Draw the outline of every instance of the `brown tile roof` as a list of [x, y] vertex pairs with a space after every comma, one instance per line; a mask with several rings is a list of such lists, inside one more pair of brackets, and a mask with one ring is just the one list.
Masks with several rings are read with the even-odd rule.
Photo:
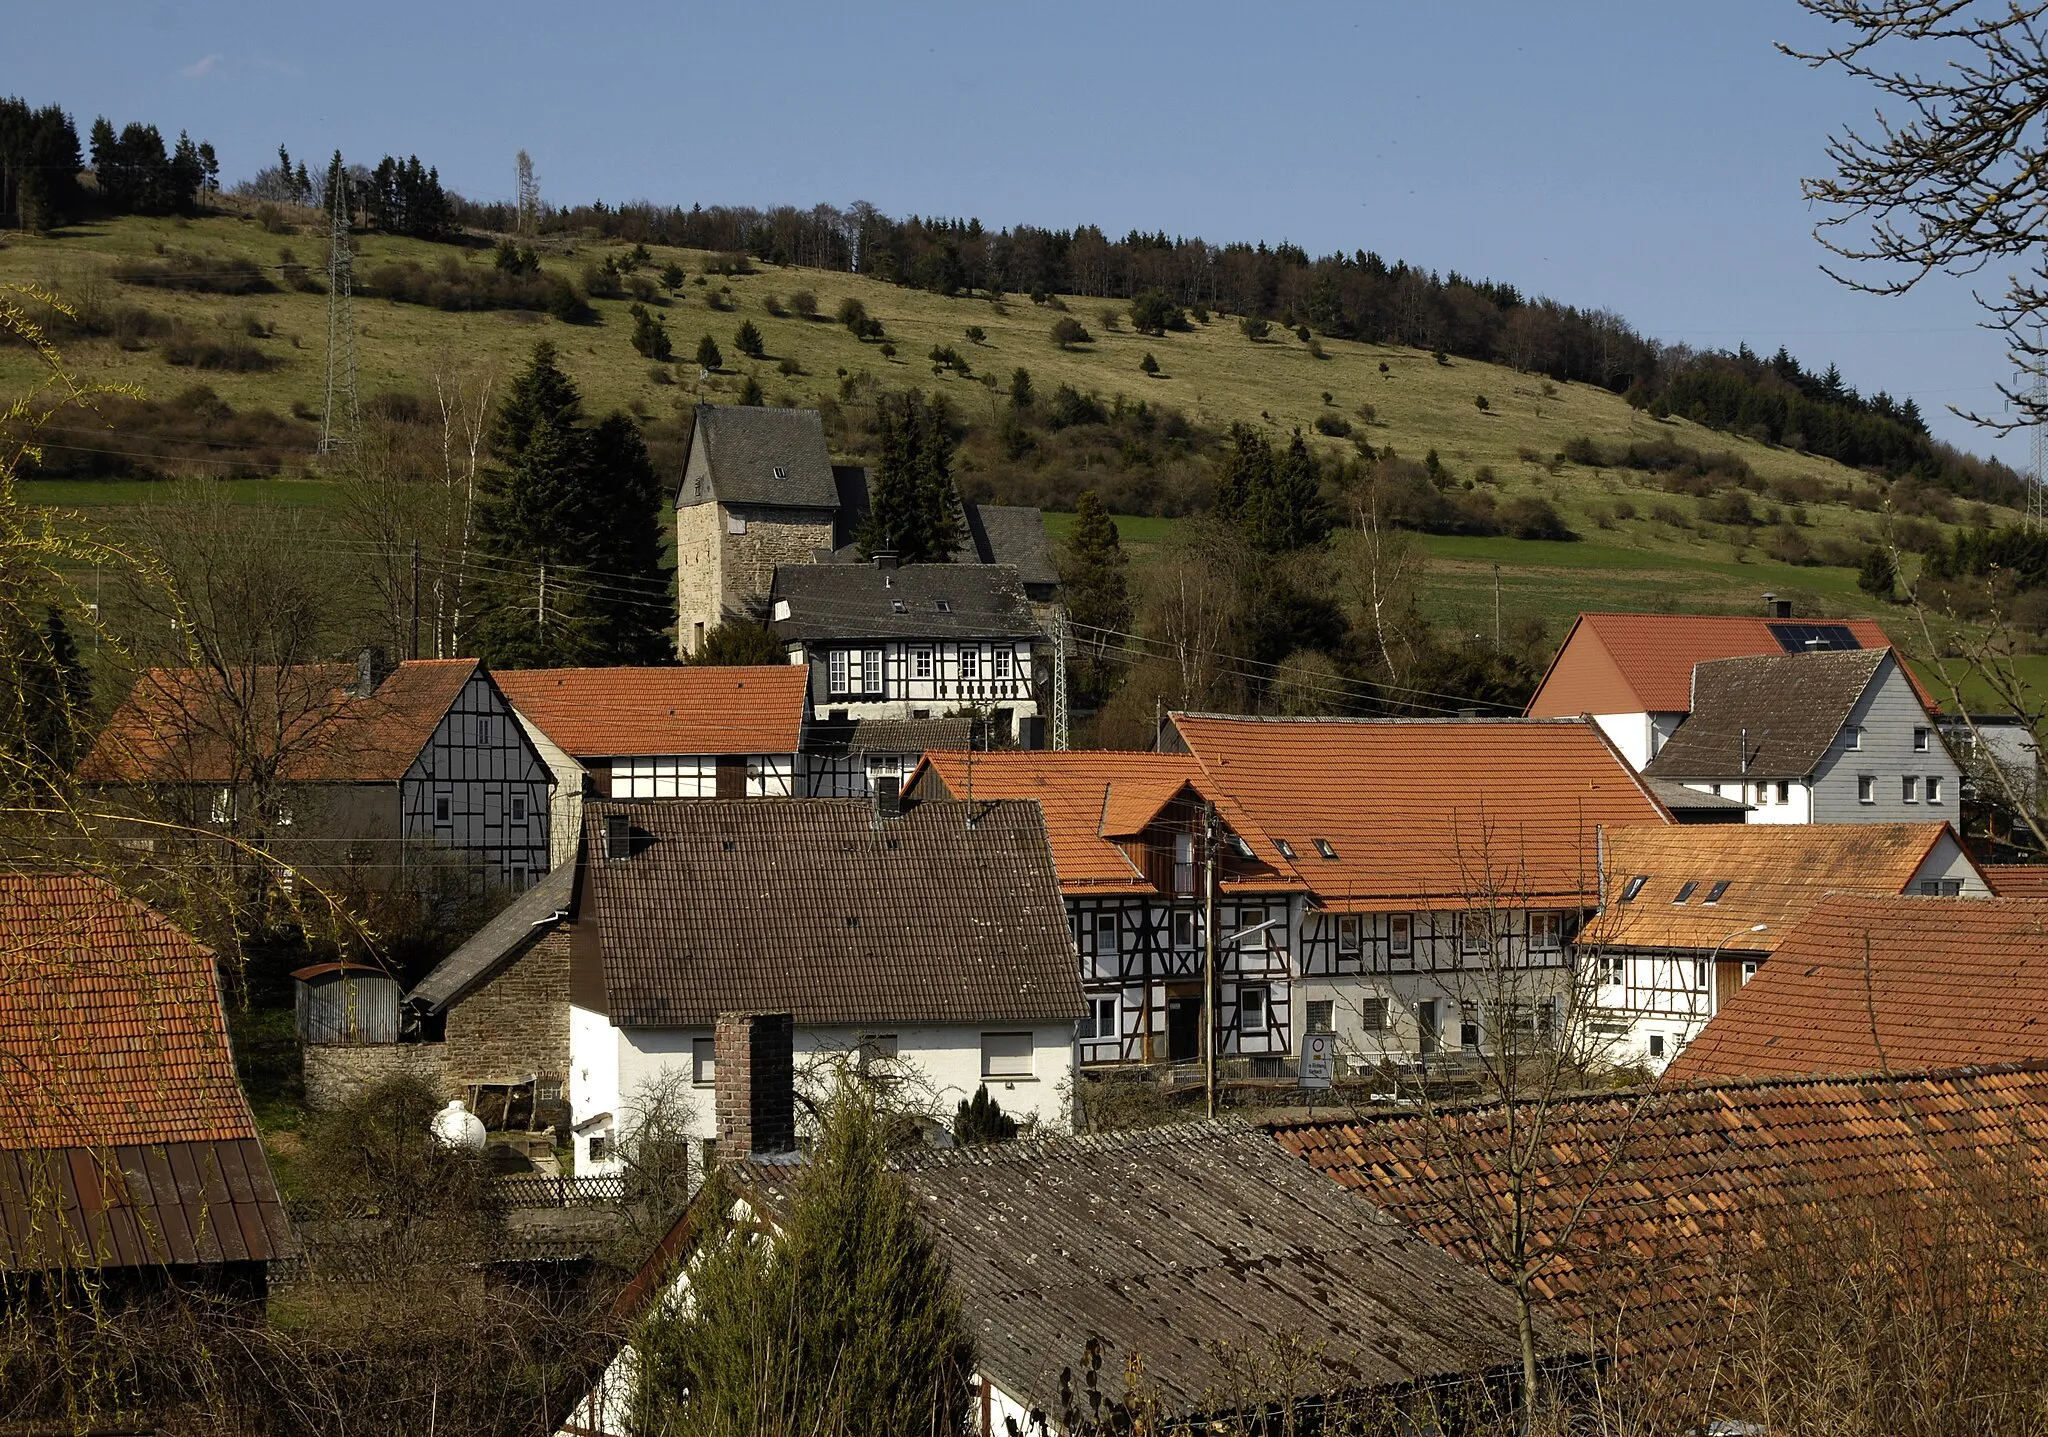
[[0, 873], [0, 1113], [0, 1267], [267, 1259], [288, 1248], [291, 1237], [232, 1062], [213, 955], [158, 914], [94, 877], [71, 872]]
[[[304, 665], [259, 672], [233, 696], [217, 677], [199, 670], [154, 669], [144, 673], [114, 715], [80, 770], [89, 781], [115, 783], [206, 783], [231, 781], [240, 775], [237, 753], [275, 754], [281, 761], [281, 777], [292, 782], [389, 782], [403, 778], [479, 665], [474, 659], [413, 660], [399, 664], [367, 698], [352, 697], [358, 667], [347, 664]], [[283, 727], [281, 743], [270, 730]]]
[[942, 717], [926, 719], [893, 719], [865, 718], [854, 720], [845, 741], [845, 752], [849, 754], [917, 754], [934, 751], [965, 750], [973, 745], [976, 722], [972, 717]]
[[[1605, 832], [1607, 891], [1605, 907], [1581, 932], [1579, 943], [1624, 947], [1710, 949], [1740, 929], [1764, 922], [1767, 931], [1730, 941], [1729, 948], [1746, 952], [1774, 952], [1793, 926], [1834, 890], [1890, 896], [1905, 893], [1922, 863], [1949, 828], [1945, 822], [1909, 824], [1783, 824], [1627, 826]], [[1645, 880], [1632, 899], [1622, 898], [1637, 877]], [[1717, 884], [1729, 885], [1713, 903], [1706, 902]], [[1683, 903], [1675, 901], [1685, 884], [1695, 885]]]
[[[1745, 655], [1782, 654], [1816, 628], [1844, 630], [1858, 649], [1894, 647], [1880, 625], [1871, 620], [1778, 620], [1759, 617], [1587, 612], [1580, 614], [1526, 711], [1536, 717], [1570, 717], [1586, 712], [1684, 712], [1689, 709], [1694, 665], [1702, 662]], [[1927, 693], [1920, 691], [1923, 702], [1933, 706]]]
[[[1062, 1021], [1081, 1015], [1078, 965], [1042, 819], [1035, 804], [1009, 804], [984, 812], [941, 800], [910, 805], [901, 819], [881, 820], [864, 800], [813, 799], [778, 801], [605, 801], [586, 804], [586, 909], [600, 928], [608, 1016], [619, 1026], [708, 1027], [719, 1010], [791, 1010], [799, 1022], [944, 1023]], [[607, 821], [617, 815], [635, 832], [631, 858], [604, 860]]]
[[[1120, 1374], [1129, 1355], [1143, 1356], [1145, 1379], [1179, 1413], [1231, 1384], [1227, 1351], [1262, 1354], [1269, 1338], [1285, 1332], [1322, 1347], [1326, 1373], [1303, 1374], [1303, 1392], [1359, 1392], [1497, 1370], [1519, 1363], [1515, 1306], [1506, 1291], [1314, 1173], [1255, 1129], [1194, 1125], [915, 1155], [902, 1161], [902, 1175], [922, 1215], [939, 1233], [981, 1369], [1009, 1394], [1057, 1411], [1062, 1367], [1077, 1366], [1090, 1336], [1103, 1339], [1103, 1372]], [[1573, 1345], [1563, 1330], [1546, 1320], [1539, 1325], [1539, 1350], [1549, 1357]]]
[[2035, 900], [1834, 895], [1823, 900], [1781, 941], [1775, 954], [1670, 1065], [1666, 1077], [1677, 1080], [1797, 1074], [1902, 1071], [2048, 1058], [2048, 903]]
[[688, 666], [504, 670], [492, 674], [504, 694], [518, 711], [566, 752], [581, 759], [619, 756], [792, 753], [798, 749], [807, 703], [808, 669], [790, 664], [746, 667]]
[[[1503, 897], [1590, 901], [1598, 891], [1596, 833], [1601, 826], [1666, 821], [1669, 816], [1593, 723], [1580, 720], [1272, 720], [1175, 713], [1171, 723], [1200, 765], [1202, 790], [1217, 801], [1226, 821], [1269, 861], [1311, 890], [1326, 905], [1338, 909], [1405, 908], [1433, 899], [1455, 906], [1483, 889]], [[1322, 857], [1313, 841], [1329, 842], [1336, 857]], [[1283, 838], [1295, 849], [1290, 861], [1277, 848]]]
[[[2048, 1176], [2048, 1070], [2030, 1066], [1856, 1080], [1771, 1081], [1593, 1095], [1565, 1100], [1552, 1109], [1522, 1176], [1532, 1191], [1534, 1247], [1555, 1254], [1536, 1278], [1536, 1290], [1579, 1328], [1617, 1339], [1620, 1353], [1649, 1367], [1713, 1359], [1715, 1310], [1742, 1301], [1741, 1262], [1786, 1219], [1858, 1199], [1912, 1202], [1982, 1182], [2019, 1181], [2034, 1193]], [[1408, 1114], [1278, 1127], [1276, 1141], [1460, 1257], [1485, 1262], [1472, 1218], [1506, 1216], [1505, 1122], [1498, 1107], [1445, 1114], [1445, 1124]], [[1585, 1213], [1574, 1229], [1569, 1216], [1581, 1202]]]
[[1893, 657], [1889, 649], [1755, 656], [1703, 662], [1696, 668], [1692, 711], [1644, 770], [1648, 775], [1673, 778], [1732, 777], [1743, 774], [1758, 778], [1802, 778], [1814, 773], [1848, 720], [1855, 705]]
[[1993, 864], [1983, 866], [1982, 871], [1987, 881], [1998, 896], [2020, 898], [2048, 898], [2048, 865]]

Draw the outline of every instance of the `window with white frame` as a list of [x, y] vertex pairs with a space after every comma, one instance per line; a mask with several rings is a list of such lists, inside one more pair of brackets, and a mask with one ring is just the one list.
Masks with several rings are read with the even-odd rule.
[[1876, 781], [1874, 775], [1858, 775], [1858, 802], [1864, 804], [1874, 804], [1876, 800]]
[[1181, 909], [1173, 913], [1173, 940], [1175, 947], [1183, 949], [1192, 948], [1197, 942], [1198, 927], [1196, 914], [1192, 910]]
[[1778, 803], [1790, 803], [1792, 799], [1792, 780], [1788, 778], [1780, 778], [1778, 782]]
[[1014, 652], [1009, 646], [999, 645], [992, 650], [992, 678], [998, 681], [1010, 680], [1013, 676], [1013, 668]]
[[[234, 811], [234, 793], [232, 788], [222, 787], [213, 792], [210, 808], [210, 821], [216, 824], [226, 824], [232, 819]], [[446, 803], [446, 799], [437, 799], [437, 822], [447, 822], [446, 818], [440, 807]]]
[[1919, 782], [1917, 776], [1907, 775], [1901, 778], [1901, 793], [1902, 803], [1913, 804], [1919, 802]]
[[981, 1034], [981, 1077], [989, 1079], [1030, 1079], [1033, 1075], [1033, 1044], [1031, 1032], [985, 1032]]
[[793, 795], [793, 758], [788, 755], [756, 755], [747, 757], [745, 769], [745, 790], [748, 797], [789, 797]]
[[980, 650], [974, 647], [963, 647], [959, 653], [959, 675], [962, 681], [978, 681], [980, 677]]
[[1563, 947], [1563, 914], [1556, 912], [1536, 912], [1529, 915], [1530, 948], [1535, 952], [1557, 952]]
[[828, 681], [829, 691], [834, 694], [843, 694], [852, 692], [850, 674], [849, 651], [834, 649], [828, 655]]
[[864, 679], [863, 691], [872, 694], [884, 693], [884, 672], [882, 651], [878, 649], [867, 649], [862, 651], [862, 675]]
[[1621, 954], [1601, 954], [1599, 960], [1599, 981], [1603, 987], [1617, 987], [1624, 984], [1626, 973], [1626, 960]]
[[1707, 959], [1699, 959], [1694, 962], [1693, 985], [1696, 989], [1703, 991], [1709, 987], [1711, 966]]
[[[1237, 914], [1237, 932], [1243, 934], [1267, 922], [1267, 914], [1263, 908], [1240, 908]], [[1245, 938], [1237, 945], [1241, 952], [1249, 952], [1262, 947], [1269, 948], [1276, 946], [1275, 941], [1276, 928], [1266, 928]]]
[[1113, 912], [1104, 911], [1096, 913], [1094, 923], [1095, 953], [1099, 956], [1116, 956], [1120, 950], [1120, 928], [1118, 915]]
[[1405, 956], [1412, 953], [1413, 932], [1413, 920], [1411, 915], [1404, 913], [1389, 915], [1389, 942], [1390, 952], [1397, 956]]
[[1850, 725], [1843, 728], [1844, 749], [1848, 751], [1859, 751], [1862, 747], [1863, 729], [1858, 726]]
[[1360, 921], [1358, 915], [1342, 915], [1337, 918], [1337, 945], [1340, 953], [1355, 954], [1361, 949]]
[[1309, 1000], [1306, 1005], [1306, 1032], [1312, 1035], [1334, 1033], [1334, 1000]]
[[1931, 739], [1931, 730], [1925, 727], [1914, 727], [1913, 732], [1913, 752], [1929, 752]]
[[1490, 925], [1487, 915], [1475, 912], [1461, 911], [1452, 915], [1459, 940], [1459, 951], [1466, 955], [1483, 954], [1489, 950]]
[[1269, 1016], [1269, 989], [1262, 985], [1241, 986], [1238, 993], [1239, 1030], [1246, 1034], [1263, 1034], [1268, 1030]]
[[1937, 776], [1929, 776], [1924, 779], [1925, 787], [1925, 801], [1930, 804], [1939, 804], [1942, 800], [1943, 780]]
[[612, 796], [620, 798], [685, 798], [714, 796], [716, 791], [716, 759], [706, 756], [680, 756], [658, 755], [625, 759], [615, 762], [612, 769]]
[[1087, 1012], [1082, 1021], [1082, 1038], [1096, 1040], [1120, 1039], [1120, 998], [1116, 995], [1091, 995], [1086, 1000]]
[[911, 677], [916, 680], [931, 680], [934, 676], [934, 651], [929, 647], [914, 647], [911, 651]]
[[692, 1084], [701, 1087], [710, 1087], [715, 1084], [716, 1074], [715, 1039], [709, 1037], [692, 1039]]

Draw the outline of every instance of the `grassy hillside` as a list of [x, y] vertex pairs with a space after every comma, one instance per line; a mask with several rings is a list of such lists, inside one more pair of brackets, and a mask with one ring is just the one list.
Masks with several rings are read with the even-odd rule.
[[[647, 276], [674, 259], [690, 280], [651, 306], [669, 329], [678, 363], [657, 366], [633, 351], [628, 299], [596, 299], [597, 323], [569, 325], [526, 310], [457, 313], [370, 297], [356, 300], [359, 388], [365, 398], [390, 389], [431, 396], [436, 373], [513, 374], [539, 338], [552, 339], [596, 412], [622, 406], [647, 419], [671, 418], [699, 400], [731, 401], [751, 375], [773, 403], [810, 404], [836, 396], [848, 375], [945, 390], [971, 422], [993, 422], [999, 402], [981, 378], [1029, 368], [1040, 396], [1061, 384], [1171, 407], [1211, 430], [1241, 419], [1304, 432], [1328, 457], [1356, 457], [1355, 439], [1414, 460], [1436, 451], [1453, 493], [1476, 486], [1504, 502], [1529, 493], [1547, 498], [1582, 537], [1578, 543], [1431, 535], [1428, 595], [1438, 616], [1469, 633], [1491, 632], [1497, 564], [1504, 612], [1558, 620], [1581, 608], [1753, 609], [1764, 589], [1792, 594], [1807, 610], [1873, 612], [1847, 568], [1784, 563], [1766, 556], [1793, 530], [1808, 548], [1837, 558], [1877, 536], [1884, 483], [1825, 460], [1637, 412], [1610, 392], [1414, 350], [1321, 339], [1322, 355], [1276, 325], [1265, 343], [1249, 340], [1234, 320], [1218, 316], [1188, 332], [1149, 338], [1104, 322], [1104, 303], [1067, 296], [1066, 309], [1092, 332], [1093, 343], [1063, 351], [1048, 336], [1057, 312], [1025, 300], [947, 299], [842, 273], [761, 267], [751, 275], [706, 275], [710, 255], [657, 249]], [[40, 281], [102, 315], [132, 305], [171, 320], [172, 332], [117, 339], [71, 335], [63, 346], [85, 378], [133, 385], [162, 400], [204, 383], [230, 406], [317, 418], [322, 396], [327, 298], [289, 285], [280, 268], [291, 259], [321, 274], [326, 241], [316, 228], [273, 234], [249, 216], [188, 221], [130, 219], [0, 242], [0, 281]], [[1660, 439], [1737, 456], [1752, 470], [1753, 523], [1705, 522], [1698, 497], [1666, 491], [1654, 473], [1557, 461], [1558, 452], [1583, 435], [1609, 450]], [[134, 284], [113, 277], [118, 265], [154, 265], [172, 274], [234, 258], [259, 266], [276, 288], [229, 296]], [[360, 239], [359, 277], [396, 262], [484, 274], [492, 252], [368, 235]], [[148, 492], [146, 483], [31, 484], [30, 494], [66, 505], [132, 504]], [[320, 505], [323, 489], [310, 459], [286, 461], [294, 483], [244, 486], [250, 501]], [[589, 243], [543, 248], [543, 271], [580, 280], [586, 267], [626, 247]], [[892, 359], [829, 318], [846, 298], [861, 300], [898, 350]], [[1131, 519], [1124, 530], [1139, 557], [1170, 536], [1170, 521]], [[706, 332], [721, 346], [728, 371], [701, 381], [690, 357]], [[1992, 516], [1977, 506], [1949, 506], [1918, 524], [1922, 542], [1958, 521]], [[936, 374], [924, 356], [937, 344], [957, 347], [975, 375]], [[0, 387], [12, 389], [31, 372], [23, 352], [0, 348]], [[733, 337], [742, 320], [762, 331], [767, 359], [742, 358]], [[169, 363], [178, 352], [204, 361], [207, 338], [247, 369]], [[776, 313], [800, 289], [816, 295], [817, 320]], [[1355, 428], [1351, 439], [1316, 433], [1317, 417], [1336, 416]], [[1158, 359], [1157, 378], [1139, 372], [1146, 353]]]

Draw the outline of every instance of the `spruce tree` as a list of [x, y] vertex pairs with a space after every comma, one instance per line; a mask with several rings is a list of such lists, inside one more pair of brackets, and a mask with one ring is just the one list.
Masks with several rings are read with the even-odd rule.
[[1296, 431], [1287, 450], [1261, 475], [1262, 483], [1245, 504], [1241, 523], [1247, 538], [1255, 547], [1272, 554], [1289, 553], [1321, 544], [1330, 533], [1331, 519], [1320, 495], [1320, 471], [1300, 432]]
[[42, 626], [20, 628], [5, 637], [6, 654], [0, 660], [0, 793], [34, 799], [62, 787], [83, 751], [91, 697], [90, 679], [62, 613], [52, 605]]
[[702, 370], [715, 372], [723, 366], [723, 356], [713, 337], [706, 333], [701, 338], [695, 354], [695, 362]]
[[1234, 422], [1229, 432], [1227, 449], [1217, 477], [1214, 509], [1218, 518], [1233, 523], [1243, 523], [1249, 504], [1270, 485], [1273, 466], [1273, 457], [1270, 443], [1262, 432], [1242, 422]]
[[662, 630], [668, 620], [667, 577], [659, 552], [660, 487], [638, 430], [625, 415], [615, 414], [593, 428], [582, 423], [580, 394], [558, 364], [553, 346], [543, 340], [502, 404], [489, 438], [494, 462], [480, 482], [478, 510], [479, 611], [472, 650], [494, 667], [548, 667], [574, 664], [647, 662], [663, 654]]
[[1121, 640], [1115, 635], [1130, 630], [1133, 611], [1127, 576], [1127, 557], [1121, 548], [1119, 531], [1093, 489], [1082, 492], [1077, 504], [1075, 523], [1066, 541], [1060, 569], [1063, 592], [1070, 617], [1078, 628], [1082, 689], [1097, 703], [1107, 697], [1117, 666], [1113, 656], [1120, 651]]
[[959, 541], [958, 501], [949, 476], [950, 441], [945, 410], [914, 391], [898, 395], [883, 395], [876, 406], [881, 453], [874, 480], [870, 511], [857, 537], [863, 557], [894, 552], [902, 563], [948, 562]]

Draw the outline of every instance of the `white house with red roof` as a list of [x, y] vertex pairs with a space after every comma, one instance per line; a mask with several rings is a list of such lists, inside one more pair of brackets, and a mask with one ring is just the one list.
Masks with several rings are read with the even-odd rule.
[[[1890, 648], [1894, 645], [1875, 620], [1795, 620], [1789, 603], [1767, 596], [1771, 611], [1765, 617], [1586, 612], [1579, 615], [1526, 708], [1526, 716], [1546, 718], [1592, 715], [1635, 769], [1646, 769], [1692, 708], [1693, 670], [1701, 662], [1746, 656]], [[1918, 692], [1923, 705], [1934, 707], [1925, 692]]]

